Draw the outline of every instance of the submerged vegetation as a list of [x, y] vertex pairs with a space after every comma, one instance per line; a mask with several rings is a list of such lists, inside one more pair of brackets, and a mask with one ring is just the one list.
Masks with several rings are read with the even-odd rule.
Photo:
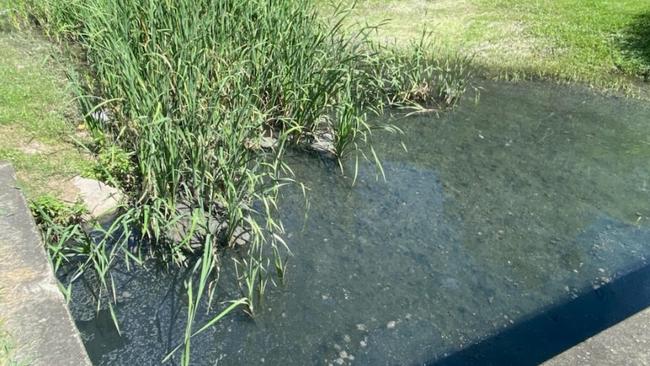
[[110, 272], [117, 260], [140, 264], [152, 254], [166, 263], [189, 267], [194, 275], [187, 280], [188, 326], [182, 348], [181, 362], [188, 365], [194, 316], [202, 299], [212, 299], [223, 248], [244, 245], [234, 264], [243, 295], [214, 318], [214, 322], [241, 304], [252, 317], [268, 283], [283, 279], [286, 248], [281, 238], [283, 228], [275, 214], [278, 189], [291, 181], [291, 170], [282, 157], [289, 148], [309, 148], [320, 142], [338, 160], [350, 154], [353, 159], [370, 158], [382, 169], [369, 141], [373, 128], [392, 128], [369, 124], [367, 115], [381, 113], [386, 107], [401, 107], [419, 111], [454, 105], [468, 85], [470, 60], [461, 56], [438, 58], [425, 37], [408, 49], [394, 50], [368, 40], [369, 27], [353, 32], [343, 27], [347, 9], [336, 6], [329, 19], [323, 19], [308, 0], [285, 1], [149, 0], [28, 0], [17, 5], [16, 16], [30, 19], [51, 37], [78, 53], [79, 69], [69, 73], [78, 91], [79, 104], [94, 142], [86, 146], [102, 163], [94, 175], [123, 189], [129, 195], [118, 215], [107, 227], [96, 223], [91, 231], [77, 208], [65, 209], [49, 199], [33, 205], [56, 267], [72, 271], [71, 282], [90, 270], [98, 280], [98, 299], [106, 301], [117, 325], [113, 304], [117, 296]]

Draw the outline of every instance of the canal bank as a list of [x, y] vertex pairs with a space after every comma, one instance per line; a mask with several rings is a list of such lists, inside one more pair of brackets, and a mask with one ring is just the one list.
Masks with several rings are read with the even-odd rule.
[[15, 355], [19, 364], [40, 365], [82, 366], [91, 364], [58, 286], [33, 219], [20, 190], [16, 186], [14, 169], [7, 163], [0, 162], [0, 317], [5, 331], [11, 335], [16, 346]]

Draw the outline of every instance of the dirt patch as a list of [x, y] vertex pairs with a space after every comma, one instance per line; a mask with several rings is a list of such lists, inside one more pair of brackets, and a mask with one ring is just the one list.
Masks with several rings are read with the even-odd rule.
[[34, 140], [27, 142], [16, 147], [18, 150], [28, 155], [36, 155], [46, 153], [52, 150], [48, 146], [38, 141]]

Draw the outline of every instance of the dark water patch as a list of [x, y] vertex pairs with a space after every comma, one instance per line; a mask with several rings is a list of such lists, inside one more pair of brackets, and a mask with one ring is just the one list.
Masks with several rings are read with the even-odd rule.
[[[295, 255], [289, 262], [287, 285], [268, 291], [264, 305], [255, 321], [240, 313], [233, 314], [192, 341], [194, 365], [287, 364], [353, 364], [372, 365], [423, 364], [461, 360], [490, 360], [485, 350], [514, 352], [514, 347], [540, 345], [535, 357], [542, 359], [633, 311], [618, 303], [619, 291], [605, 290], [613, 286], [636, 286], [629, 273], [643, 274], [650, 251], [650, 141], [649, 106], [636, 101], [597, 96], [588, 91], [562, 88], [546, 84], [496, 84], [487, 86], [478, 105], [466, 101], [461, 108], [441, 118], [422, 116], [399, 120], [404, 136], [376, 136], [376, 147], [384, 162], [387, 181], [377, 180], [372, 164], [362, 164], [356, 186], [339, 174], [336, 166], [309, 155], [292, 158], [296, 178], [310, 186], [308, 215], [299, 189], [285, 189], [280, 205], [289, 244]], [[74, 294], [73, 312], [80, 323], [89, 351], [98, 364], [155, 364], [183, 338], [186, 302], [180, 273], [138, 270], [116, 276], [119, 292], [131, 295], [121, 299], [118, 310], [124, 327], [121, 340], [94, 341], [107, 334], [102, 316], [96, 317], [91, 300], [82, 289]], [[593, 329], [566, 327], [566, 341], [553, 342], [543, 323], [534, 323], [560, 308], [559, 323], [575, 316], [574, 306], [584, 307], [584, 315], [594, 314]], [[228, 278], [222, 278], [216, 296], [222, 300], [240, 296]], [[525, 334], [526, 324], [540, 325], [540, 333]], [[610, 305], [588, 300], [599, 293]], [[210, 317], [203, 311], [197, 321], [199, 325]], [[513, 357], [510, 364], [527, 363]], [[402, 139], [409, 151], [399, 147]]]

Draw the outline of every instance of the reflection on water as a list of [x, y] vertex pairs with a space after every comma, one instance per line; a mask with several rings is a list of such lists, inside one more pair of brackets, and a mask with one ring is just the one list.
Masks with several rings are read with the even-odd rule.
[[[493, 84], [486, 87], [477, 106], [469, 100], [453, 113], [437, 118], [431, 116], [411, 117], [397, 122], [406, 134], [402, 136], [377, 136], [375, 144], [383, 159], [387, 181], [376, 180], [373, 166], [361, 166], [356, 186], [339, 174], [336, 167], [312, 156], [295, 157], [292, 163], [298, 179], [309, 186], [310, 207], [306, 219], [304, 199], [298, 191], [285, 190], [282, 203], [288, 243], [295, 255], [289, 262], [287, 286], [269, 290], [263, 311], [254, 322], [242, 314], [232, 315], [193, 341], [194, 362], [199, 365], [269, 364], [273, 365], [338, 364], [382, 365], [429, 363], [515, 327], [558, 304], [567, 303], [644, 265], [650, 253], [650, 123], [650, 107], [639, 102], [597, 96], [587, 91], [532, 84]], [[73, 312], [96, 364], [155, 364], [182, 339], [185, 316], [181, 274], [151, 269], [117, 275], [122, 295], [118, 311], [122, 320], [122, 338], [114, 332], [106, 313], [95, 314], [90, 298], [81, 287], [74, 293]], [[217, 296], [237, 296], [223, 280]], [[400, 140], [409, 148], [402, 150]]]

